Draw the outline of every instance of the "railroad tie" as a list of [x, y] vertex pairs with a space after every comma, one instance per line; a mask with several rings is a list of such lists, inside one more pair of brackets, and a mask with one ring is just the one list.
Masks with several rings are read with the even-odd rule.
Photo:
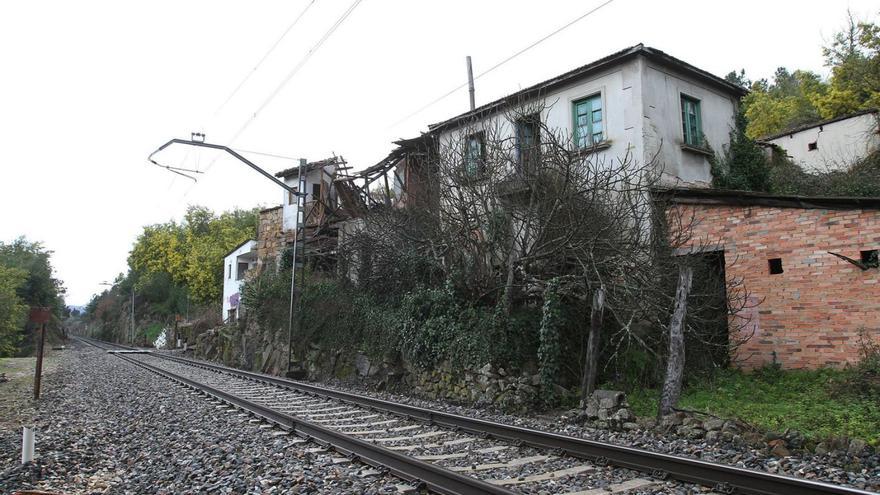
[[633, 490], [649, 488], [658, 484], [656, 481], [645, 479], [637, 478], [616, 484], [612, 484], [605, 488], [598, 488], [575, 492], [569, 492], [564, 495], [598, 495], [619, 494], [623, 494]]
[[549, 460], [556, 459], [556, 457], [550, 456], [539, 455], [537, 456], [533, 456], [515, 459], [506, 462], [482, 464], [470, 466], [457, 466], [449, 467], [450, 470], [459, 472], [470, 471], [480, 471], [504, 468], [516, 467], [532, 463], [543, 462]]
[[582, 465], [566, 469], [540, 474], [516, 478], [486, 480], [492, 484], [505, 486], [509, 486], [529, 483], [561, 478], [580, 474], [588, 472], [595, 472], [596, 468], [592, 465]]

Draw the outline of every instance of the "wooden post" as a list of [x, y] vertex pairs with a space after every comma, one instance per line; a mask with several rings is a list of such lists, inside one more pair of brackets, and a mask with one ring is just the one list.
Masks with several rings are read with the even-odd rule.
[[584, 369], [581, 387], [581, 395], [580, 399], [581, 407], [585, 407], [587, 399], [594, 390], [597, 375], [598, 347], [601, 336], [601, 329], [603, 316], [605, 297], [605, 291], [604, 286], [600, 286], [594, 293], [592, 302], [589, 335], [585, 356]]
[[679, 279], [675, 299], [675, 305], [669, 328], [669, 352], [666, 376], [663, 387], [658, 415], [663, 416], [672, 413], [680, 397], [685, 359], [685, 347], [683, 331], [684, 322], [687, 310], [687, 299], [691, 289], [693, 274], [692, 266], [681, 265], [679, 269]]
[[46, 328], [45, 322], [40, 325], [40, 335], [38, 343], [38, 347], [35, 370], [34, 387], [34, 398], [35, 400], [39, 399], [41, 390], [41, 378], [43, 359]]
[[37, 341], [37, 351], [34, 380], [34, 400], [39, 399], [41, 390], [41, 378], [45, 339], [46, 325], [50, 318], [50, 308], [42, 307], [35, 307], [30, 310], [29, 320], [33, 323], [37, 324], [39, 329], [39, 337]]

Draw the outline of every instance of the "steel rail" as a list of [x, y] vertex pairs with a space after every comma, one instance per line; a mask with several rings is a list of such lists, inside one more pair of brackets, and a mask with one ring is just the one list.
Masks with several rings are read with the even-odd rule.
[[[273, 409], [141, 361], [124, 354], [115, 354], [121, 359], [144, 369], [247, 411], [263, 419], [295, 433], [308, 440], [313, 440], [322, 445], [329, 445], [342, 454], [380, 469], [386, 469], [395, 476], [411, 481], [436, 493], [452, 495], [475, 495], [486, 494], [511, 495], [516, 493], [505, 488], [468, 476], [457, 473], [374, 444]], [[86, 341], [91, 345], [101, 348], [100, 345]]]
[[872, 495], [873, 492], [821, 482], [774, 474], [706, 461], [660, 453], [510, 425], [402, 404], [286, 379], [156, 352], [150, 352], [155, 356], [211, 370], [220, 371], [306, 393], [336, 399], [343, 402], [383, 411], [432, 424], [539, 448], [553, 450], [601, 464], [609, 464], [648, 473], [659, 479], [672, 479], [706, 486], [723, 493], [766, 495]]

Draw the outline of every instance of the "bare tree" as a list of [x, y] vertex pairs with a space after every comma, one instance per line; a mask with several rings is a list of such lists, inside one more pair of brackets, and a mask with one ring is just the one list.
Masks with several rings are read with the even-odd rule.
[[[405, 209], [379, 205], [365, 213], [360, 230], [340, 252], [362, 253], [358, 262], [370, 264], [357, 279], [367, 287], [373, 282], [385, 294], [399, 293], [417, 283], [435, 284], [442, 280], [452, 280], [461, 294], [474, 304], [497, 305], [507, 312], [514, 307], [539, 302], [549, 280], [557, 279], [568, 298], [590, 308], [590, 331], [578, 376], [584, 394], [594, 389], [600, 361], [610, 363], [633, 345], [661, 361], [658, 351], [669, 337], [665, 329], [675, 309], [681, 309], [681, 333], [708, 344], [712, 341], [701, 334], [703, 327], [676, 303], [676, 277], [685, 246], [694, 257], [714, 245], [707, 240], [692, 240], [693, 214], [658, 202], [655, 195], [663, 169], [654, 156], [642, 162], [628, 151], [620, 157], [609, 157], [602, 143], [578, 147], [570, 135], [548, 127], [541, 117], [553, 106], [540, 100], [516, 104], [503, 115], [472, 122], [454, 133], [441, 136], [422, 171], [431, 187], [433, 199]], [[743, 302], [741, 282], [724, 280], [725, 300], [713, 300], [715, 312], [724, 318], [741, 310]]]

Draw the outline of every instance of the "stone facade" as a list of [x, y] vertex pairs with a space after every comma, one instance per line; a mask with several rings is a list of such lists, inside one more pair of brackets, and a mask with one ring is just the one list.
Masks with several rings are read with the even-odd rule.
[[291, 234], [283, 230], [282, 206], [277, 207], [261, 210], [259, 214], [259, 222], [257, 236], [257, 256], [258, 260], [257, 265], [259, 269], [262, 269], [263, 265], [272, 261], [277, 262], [288, 241], [293, 239]]
[[[723, 250], [727, 283], [742, 280], [750, 305], [738, 314], [743, 320], [732, 319], [731, 329], [752, 335], [737, 351], [734, 361], [748, 370], [775, 361], [788, 369], [837, 366], [858, 361], [861, 339], [865, 338], [880, 342], [880, 272], [877, 267], [864, 269], [828, 253], [835, 252], [859, 262], [863, 251], [880, 249], [880, 201], [854, 202], [848, 205], [845, 200], [813, 201], [808, 198], [792, 198], [750, 195], [737, 198], [723, 197], [686, 204], [694, 198], [676, 198], [673, 211], [683, 211], [685, 219], [694, 214], [693, 246], [701, 246], [702, 251]], [[771, 260], [780, 260], [782, 272], [771, 268]]]

